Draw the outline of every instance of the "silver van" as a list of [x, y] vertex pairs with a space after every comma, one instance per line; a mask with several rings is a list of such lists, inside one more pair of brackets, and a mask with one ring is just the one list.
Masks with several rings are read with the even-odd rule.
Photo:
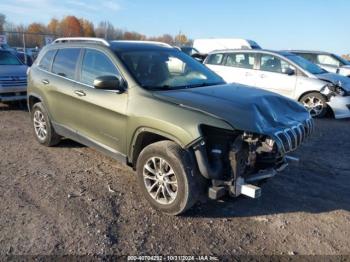
[[350, 61], [347, 60], [335, 54], [329, 53], [327, 52], [313, 51], [291, 50], [293, 51], [288, 51], [290, 52], [303, 57], [311, 62], [316, 64], [328, 71], [330, 72], [339, 74], [350, 78]]
[[282, 51], [258, 50], [224, 50], [211, 52], [203, 63], [222, 77], [226, 82], [231, 83], [233, 82], [257, 87], [281, 94], [292, 99], [299, 101], [305, 106], [313, 117], [323, 117], [329, 108], [333, 111], [335, 118], [343, 118], [350, 117], [350, 79], [340, 75], [329, 72], [301, 57], [291, 53]]

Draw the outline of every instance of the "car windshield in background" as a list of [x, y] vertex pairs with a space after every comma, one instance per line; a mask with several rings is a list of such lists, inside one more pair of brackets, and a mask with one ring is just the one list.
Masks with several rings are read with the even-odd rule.
[[288, 60], [289, 59], [298, 65], [305, 70], [312, 74], [318, 75], [316, 74], [323, 74], [328, 72], [317, 65], [310, 62], [302, 57], [295, 55], [287, 55]]
[[148, 51], [127, 51], [118, 53], [118, 55], [126, 66], [137, 82], [143, 87], [150, 90], [167, 90], [198, 87], [203, 86], [215, 85], [224, 83], [223, 79], [207, 68], [184, 53], [174, 50], [162, 50]]
[[0, 65], [20, 65], [22, 64], [18, 58], [14, 55], [9, 52], [0, 52]]
[[337, 55], [333, 55], [342, 63], [344, 64], [342, 65], [350, 65], [350, 61], [347, 60]]

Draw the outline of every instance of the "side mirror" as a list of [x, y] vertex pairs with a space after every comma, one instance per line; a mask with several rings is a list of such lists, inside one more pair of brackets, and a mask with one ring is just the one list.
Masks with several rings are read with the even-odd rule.
[[109, 90], [115, 90], [119, 92], [117, 93], [123, 93], [125, 90], [123, 83], [121, 79], [115, 76], [99, 76], [94, 80], [93, 84], [96, 89]]
[[295, 75], [295, 73], [296, 73], [294, 69], [290, 68], [287, 68], [285, 72], [285, 74], [289, 75], [290, 76]]
[[203, 63], [205, 58], [204, 57], [203, 55], [196, 53], [194, 54], [192, 54], [191, 57], [198, 61], [198, 62]]

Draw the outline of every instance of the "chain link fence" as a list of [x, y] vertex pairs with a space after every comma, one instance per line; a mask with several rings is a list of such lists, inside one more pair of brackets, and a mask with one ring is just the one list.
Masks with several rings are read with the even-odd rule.
[[11, 31], [2, 31], [0, 34], [0, 48], [9, 50], [17, 53], [23, 57], [23, 61], [27, 64], [29, 59], [34, 60], [38, 54], [41, 48], [46, 45], [51, 43], [52, 41], [58, 37], [57, 35], [44, 33], [34, 33]]

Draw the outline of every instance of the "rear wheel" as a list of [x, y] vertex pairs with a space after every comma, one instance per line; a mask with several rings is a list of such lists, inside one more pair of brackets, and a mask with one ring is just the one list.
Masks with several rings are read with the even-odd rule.
[[324, 117], [327, 112], [328, 107], [326, 101], [325, 97], [321, 94], [316, 92], [312, 92], [305, 95], [300, 99], [300, 101], [309, 112], [312, 117], [319, 118]]
[[57, 134], [53, 128], [48, 115], [42, 103], [40, 102], [34, 105], [31, 111], [32, 121], [34, 129], [34, 133], [36, 138], [39, 143], [44, 145], [47, 146], [53, 146], [59, 143], [60, 141], [60, 136]]
[[195, 204], [199, 196], [200, 185], [197, 180], [198, 175], [195, 171], [194, 165], [189, 153], [173, 142], [169, 141], [161, 141], [148, 146], [141, 152], [137, 162], [137, 176], [139, 185], [145, 197], [151, 205], [155, 209], [171, 215], [177, 215], [183, 213]]

